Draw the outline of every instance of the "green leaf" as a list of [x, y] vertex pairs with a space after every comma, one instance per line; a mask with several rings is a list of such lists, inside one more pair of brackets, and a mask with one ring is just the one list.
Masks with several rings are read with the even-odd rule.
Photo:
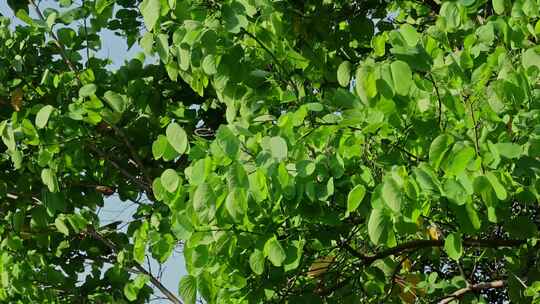
[[269, 149], [272, 156], [273, 157], [279, 160], [282, 160], [287, 158], [288, 150], [286, 140], [279, 136], [274, 136], [276, 137], [271, 137], [268, 142]]
[[161, 5], [161, 0], [143, 0], [139, 7], [146, 27], [149, 32], [154, 28], [160, 15]]
[[71, 226], [77, 234], [81, 231], [86, 229], [88, 225], [88, 220], [85, 218], [80, 214], [71, 214], [67, 216], [67, 219]]
[[180, 180], [179, 176], [178, 175], [175, 170], [171, 169], [166, 169], [161, 175], [161, 183], [166, 190], [171, 193], [175, 192], [179, 184]]
[[187, 275], [182, 278], [179, 283], [179, 294], [185, 304], [195, 304], [196, 302], [197, 290], [197, 282], [196, 278], [190, 275]]
[[267, 257], [272, 264], [277, 267], [280, 267], [285, 260], [286, 258], [286, 254], [283, 248], [280, 243], [275, 236], [266, 241], [263, 252], [264, 252], [265, 257]]
[[168, 35], [164, 34], [158, 34], [156, 42], [157, 52], [161, 60], [166, 65], [169, 61], [169, 50]]
[[97, 0], [95, 3], [95, 8], [98, 15], [99, 15], [109, 6], [114, 3], [114, 0]]
[[386, 177], [384, 181], [382, 188], [382, 198], [385, 203], [392, 211], [396, 212], [400, 212], [401, 208], [402, 200], [402, 195], [403, 191], [394, 179], [390, 177]]
[[492, 2], [493, 8], [496, 14], [501, 15], [505, 13], [505, 10], [507, 6], [507, 0], [492, 0]]
[[136, 231], [134, 234], [133, 256], [134, 260], [139, 263], [143, 263], [145, 259], [146, 250], [146, 246], [148, 238], [149, 223], [146, 220]]
[[236, 1], [229, 5], [223, 5], [222, 10], [221, 10], [226, 30], [230, 32], [235, 34], [239, 33], [242, 28], [247, 28], [248, 24], [248, 21], [245, 15], [245, 9], [243, 5], [239, 2]]
[[409, 46], [414, 46], [419, 42], [420, 36], [416, 30], [413, 26], [407, 23], [405, 23], [400, 27], [399, 31], [402, 36]]
[[36, 115], [35, 122], [36, 128], [40, 129], [44, 128], [47, 124], [50, 116], [54, 109], [54, 107], [50, 105], [46, 105], [40, 109]]
[[112, 91], [108, 91], [104, 93], [104, 98], [107, 103], [115, 112], [122, 113], [126, 110], [127, 106], [127, 103], [122, 95]]
[[193, 208], [196, 213], [199, 220], [204, 223], [210, 221], [213, 217], [215, 213], [215, 205], [216, 197], [214, 192], [207, 183], [201, 183], [197, 188], [193, 196]]
[[15, 151], [16, 149], [16, 144], [14, 132], [13, 128], [11, 124], [8, 124], [8, 121], [4, 120], [0, 125], [0, 131], [2, 139], [2, 140], [7, 147], [9, 151]]
[[54, 224], [58, 231], [67, 236], [69, 235], [69, 230], [65, 223], [63, 218], [62, 217], [58, 217], [57, 219], [56, 217]]
[[376, 245], [387, 245], [388, 247], [392, 247], [396, 245], [395, 235], [394, 235], [392, 222], [388, 214], [382, 209], [373, 209], [369, 217], [368, 224], [368, 234], [372, 242]]
[[251, 269], [255, 274], [260, 275], [264, 272], [264, 268], [265, 258], [263, 253], [261, 250], [255, 249], [251, 254], [249, 258], [249, 264]]
[[454, 141], [453, 137], [449, 135], [445, 134], [441, 134], [435, 138], [431, 144], [429, 151], [429, 161], [432, 167], [437, 171], [446, 153], [450, 148]]
[[89, 97], [93, 95], [94, 95], [97, 90], [97, 86], [94, 84], [87, 84], [85, 85], [79, 89], [79, 97]]
[[486, 172], [485, 175], [486, 177], [489, 181], [496, 195], [499, 200], [506, 200], [507, 196], [507, 193], [504, 186], [499, 182], [499, 180], [496, 175], [492, 172]]
[[195, 249], [191, 251], [191, 261], [193, 266], [198, 269], [203, 269], [208, 263], [210, 258], [209, 253], [208, 246], [204, 245], [200, 245], [195, 248]]
[[169, 143], [179, 154], [184, 154], [188, 147], [188, 140], [187, 135], [185, 131], [181, 126], [174, 122], [169, 124], [166, 130], [166, 136]]
[[225, 206], [228, 212], [231, 216], [236, 222], [240, 222], [247, 210], [248, 206], [247, 199], [247, 195], [243, 189], [239, 188], [234, 188], [228, 195], [225, 202]]
[[357, 209], [361, 203], [365, 195], [366, 191], [366, 190], [364, 186], [359, 184], [352, 189], [348, 195], [347, 204], [347, 212], [351, 212]]
[[457, 181], [453, 179], [449, 179], [445, 181], [444, 186], [444, 196], [446, 197], [452, 202], [458, 205], [463, 205], [467, 203], [468, 196], [466, 191], [462, 185]]
[[204, 72], [208, 75], [213, 75], [217, 73], [217, 65], [216, 58], [213, 54], [209, 54], [203, 59], [202, 66]]
[[180, 44], [182, 45], [177, 46], [177, 51], [178, 63], [181, 70], [186, 71], [189, 69], [191, 62], [191, 52], [189, 47], [190, 46], [185, 43]]
[[155, 243], [152, 244], [151, 248], [152, 256], [160, 263], [165, 263], [170, 256], [171, 256], [172, 252], [176, 245], [176, 241], [172, 235], [168, 233], [159, 235], [159, 240]]
[[[35, 23], [34, 21], [28, 14], [28, 10], [27, 8], [25, 9], [14, 10], [15, 12], [15, 16], [21, 20], [29, 25], [34, 26], [38, 25], [36, 21]], [[16, 0], [14, 1], [20, 2], [20, 0]]]
[[444, 22], [446, 31], [450, 32], [454, 32], [458, 29], [461, 24], [461, 14], [459, 6], [456, 2], [444, 2], [441, 7], [439, 15]]
[[153, 142], [152, 147], [152, 154], [154, 159], [156, 160], [160, 159], [163, 155], [168, 144], [167, 138], [163, 135], [159, 135], [157, 139]]
[[346, 87], [348, 87], [350, 83], [351, 71], [352, 67], [350, 62], [348, 61], [343, 61], [339, 66], [337, 72], [337, 76], [338, 82], [341, 86]]
[[149, 280], [148, 276], [143, 274], [139, 274], [132, 282], [128, 282], [124, 287], [123, 292], [124, 290], [124, 294], [129, 301], [134, 301], [137, 299], [139, 291], [144, 287]]
[[386, 51], [386, 49], [387, 35], [382, 35], [374, 36], [371, 43], [374, 53], [375, 56], [380, 57], [384, 56]]
[[474, 159], [475, 155], [475, 151], [472, 147], [461, 144], [456, 144], [452, 150], [451, 156], [445, 169], [447, 174], [452, 175], [458, 175], [463, 172], [468, 165], [470, 161]]
[[540, 69], [540, 47], [534, 47], [528, 49], [523, 53], [522, 58], [522, 63], [526, 70], [528, 70], [532, 67], [536, 67], [539, 71]]
[[41, 174], [41, 178], [43, 182], [48, 188], [50, 192], [55, 192], [59, 191], [57, 177], [56, 179], [56, 174], [52, 169], [46, 168], [42, 170]]
[[[506, 199], [506, 192], [495, 176], [491, 175], [491, 179], [487, 177], [488, 173], [476, 177], [473, 184], [475, 193], [480, 194], [483, 201], [488, 207], [492, 207], [496, 205], [501, 198]], [[499, 188], [496, 193], [495, 187]]]
[[139, 44], [143, 50], [145, 54], [150, 55], [152, 54], [152, 50], [154, 42], [154, 37], [152, 33], [150, 32], [146, 32], [142, 37], [139, 42]]
[[421, 189], [429, 193], [437, 194], [441, 192], [441, 184], [437, 176], [431, 167], [425, 163], [421, 163], [418, 167], [414, 169], [414, 174], [419, 185]]
[[452, 204], [449, 205], [454, 211], [456, 215], [456, 219], [462, 231], [468, 233], [474, 233], [481, 228], [482, 222], [477, 212], [474, 204], [469, 202], [461, 206], [456, 205]]
[[155, 160], [157, 160], [161, 158], [166, 161], [170, 161], [175, 159], [179, 155], [173, 147], [169, 143], [166, 136], [162, 135], [158, 135], [158, 138], [154, 142], [152, 145], [152, 153]]
[[303, 177], [307, 177], [312, 175], [314, 173], [316, 166], [314, 162], [310, 160], [302, 160], [298, 162], [297, 162], [295, 167], [299, 176]]
[[284, 262], [284, 268], [285, 272], [293, 271], [298, 268], [302, 259], [304, 251], [305, 240], [295, 240], [287, 246], [286, 253], [287, 256]]
[[126, 298], [130, 301], [135, 301], [137, 298], [138, 292], [139, 291], [135, 289], [131, 283], [127, 283], [124, 287], [123, 291]]
[[511, 143], [496, 143], [495, 146], [500, 155], [504, 157], [509, 159], [518, 158], [520, 157], [522, 153], [522, 149], [520, 145], [515, 144]]
[[411, 86], [413, 82], [412, 79], [412, 72], [409, 66], [406, 62], [400, 61], [394, 61], [390, 66], [391, 74], [393, 82], [394, 89], [397, 94], [404, 96], [408, 95]]
[[444, 246], [445, 251], [451, 259], [455, 260], [459, 260], [463, 253], [463, 248], [462, 243], [461, 234], [457, 233], [453, 233], [448, 235], [445, 239]]
[[240, 147], [240, 142], [237, 136], [236, 137], [229, 127], [223, 125], [219, 127], [216, 135], [216, 139], [218, 144], [225, 153], [230, 159], [235, 159]]
[[357, 94], [360, 98], [363, 103], [369, 102], [369, 100], [377, 95], [376, 76], [373, 67], [366, 65], [360, 65], [357, 69], [355, 78], [357, 79], [355, 89]]

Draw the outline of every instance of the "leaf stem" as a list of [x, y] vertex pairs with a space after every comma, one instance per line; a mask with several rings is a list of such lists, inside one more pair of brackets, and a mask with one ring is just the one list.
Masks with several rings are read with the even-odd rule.
[[469, 285], [466, 287], [458, 290], [442, 299], [442, 300], [437, 303], [441, 304], [447, 304], [469, 292], [476, 292], [487, 289], [503, 288], [506, 286], [506, 282], [502, 280], [497, 280], [490, 282], [485, 282]]
[[439, 90], [434, 78], [433, 77], [433, 76], [430, 72], [429, 77], [429, 78], [433, 85], [435, 89], [436, 94], [438, 101], [438, 124], [440, 128], [441, 127], [442, 113], [442, 102]]
[[[166, 296], [168, 300], [175, 304], [183, 304], [183, 302], [173, 293], [162, 284], [161, 282], [142, 266], [139, 263], [135, 263], [135, 268], [141, 273], [148, 276], [152, 284]], [[88, 233], [96, 239], [102, 242], [114, 252], [118, 252], [116, 245], [96, 231], [92, 228], [88, 229]]]
[[[60, 42], [57, 36], [52, 29], [48, 29], [51, 36], [55, 45], [58, 47], [61, 56], [64, 61], [68, 66], [70, 70], [74, 73], [77, 80], [81, 83], [80, 77], [79, 77], [77, 68], [75, 66], [68, 57], [66, 51], [65, 47]], [[31, 4], [34, 8], [38, 16], [41, 20], [45, 22], [46, 20], [38, 5], [36, 4], [34, 0], [29, 0]]]

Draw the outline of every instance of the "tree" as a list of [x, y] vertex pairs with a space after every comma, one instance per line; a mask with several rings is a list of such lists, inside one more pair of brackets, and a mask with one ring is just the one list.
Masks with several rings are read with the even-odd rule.
[[[157, 0], [61, 0], [62, 11], [40, 9], [38, 2], [9, 2], [25, 26], [10, 27], [8, 18], [0, 17], [0, 134], [2, 138], [0, 181], [0, 301], [14, 303], [143, 303], [158, 291], [173, 303], [194, 303], [198, 298], [210, 303], [458, 303], [540, 303], [539, 233], [540, 203], [540, 0], [381, 1]], [[101, 47], [100, 33], [111, 29], [131, 46], [138, 42], [145, 52], [116, 70], [107, 69], [108, 61], [90, 56]], [[189, 275], [181, 279], [178, 290], [168, 290], [143, 263], [148, 255], [163, 264], [175, 248], [182, 247]], [[139, 206], [125, 233], [117, 225], [101, 226], [96, 211], [112, 193]], [[160, 61], [145, 65], [145, 57]]]

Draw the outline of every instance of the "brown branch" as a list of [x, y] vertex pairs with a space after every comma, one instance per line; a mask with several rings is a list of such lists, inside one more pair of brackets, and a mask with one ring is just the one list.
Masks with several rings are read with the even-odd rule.
[[[143, 274], [147, 275], [150, 279], [151, 283], [166, 296], [168, 300], [175, 304], [183, 304], [183, 302], [173, 293], [162, 284], [161, 282], [142, 266], [138, 263], [135, 262], [135, 266], [136, 270]], [[114, 252], [118, 252], [115, 244], [110, 240], [104, 237], [99, 233], [95, 231], [91, 226], [87, 231], [92, 236], [96, 239], [102, 242], [110, 249]]]
[[103, 152], [95, 147], [95, 146], [88, 144], [90, 145], [87, 145], [88, 148], [96, 153], [102, 158], [106, 160], [112, 164], [123, 176], [134, 182], [140, 187], [148, 193], [146, 194], [152, 194], [152, 190], [149, 185], [146, 184], [140, 180], [135, 176], [134, 176], [112, 159]]
[[429, 73], [429, 78], [431, 81], [435, 89], [436, 94], [438, 101], [438, 123], [439, 127], [441, 127], [442, 111], [442, 102], [439, 90], [437, 85], [432, 75], [430, 74]]
[[467, 293], [480, 291], [486, 289], [503, 288], [506, 286], [506, 282], [502, 280], [495, 281], [489, 282], [484, 282], [476, 284], [469, 285], [466, 287], [458, 290], [451, 294], [452, 295], [447, 296], [437, 303], [441, 304], [447, 304], [458, 298], [459, 298]]
[[[282, 62], [280, 62], [273, 52], [259, 39], [253, 34], [245, 29], [246, 28], [241, 28], [241, 33], [245, 34], [254, 40], [257, 44], [261, 46], [265, 52], [269, 54], [276, 64], [280, 68], [281, 72], [286, 74], [290, 74], [285, 67]], [[284, 77], [281, 74], [280, 77], [285, 83], [287, 83], [294, 89], [297, 99], [300, 98], [298, 88], [294, 82], [288, 76]]]
[[133, 158], [133, 159], [141, 171], [148, 185], [152, 185], [152, 180], [145, 167], [136, 150], [131, 143], [129, 139], [122, 129], [119, 128], [113, 124], [110, 124], [110, 125], [114, 131], [115, 131], [125, 144]]
[[[474, 114], [473, 103], [476, 101], [469, 100], [471, 96], [466, 96], [466, 98], [464, 101], [465, 105], [468, 101], [469, 103], [469, 108], [474, 130], [474, 140], [476, 155], [480, 158], [479, 136], [478, 131], [478, 124]], [[481, 164], [482, 173], [485, 173], [485, 169], [482, 161]]]
[[399, 261], [394, 270], [391, 276], [390, 281], [391, 279], [391, 284], [390, 288], [383, 299], [382, 303], [386, 303], [386, 302], [391, 295], [394, 290], [397, 279], [396, 278], [400, 271], [401, 271], [403, 263], [404, 263], [407, 258], [407, 256], [403, 256]]
[[[444, 246], [444, 240], [413, 240], [385, 250], [380, 251], [372, 255], [365, 255], [359, 252], [347, 244], [343, 244], [343, 247], [352, 255], [362, 260], [364, 265], [369, 265], [375, 261], [392, 255], [395, 255], [410, 251], [414, 251], [425, 248], [434, 247], [440, 247]], [[463, 247], [501, 248], [499, 247], [516, 247], [525, 244], [527, 240], [520, 240], [512, 239], [508, 240], [500, 239], [487, 239], [483, 240], [467, 239], [463, 239]]]
[[[79, 82], [80, 83], [81, 82], [79, 77], [77, 68], [75, 66], [67, 56], [65, 47], [60, 42], [57, 36], [52, 29], [49, 29], [49, 32], [55, 45], [57, 46], [60, 52], [60, 54], [62, 58], [72, 72], [75, 73], [75, 76]], [[34, 0], [29, 0], [31, 4], [34, 8], [38, 16], [41, 20], [45, 22], [47, 20], [46, 19], [39, 8], [40, 7], [36, 4]]]

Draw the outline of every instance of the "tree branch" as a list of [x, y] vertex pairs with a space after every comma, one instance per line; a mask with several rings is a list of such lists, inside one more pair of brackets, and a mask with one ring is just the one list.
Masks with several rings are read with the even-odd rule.
[[460, 297], [470, 292], [475, 292], [486, 289], [502, 288], [506, 286], [506, 282], [502, 280], [498, 280], [496, 281], [488, 282], [484, 282], [476, 284], [469, 285], [466, 287], [458, 290], [451, 294], [452, 295], [447, 296], [437, 303], [442, 304], [447, 304]]
[[122, 140], [125, 144], [133, 158], [133, 159], [141, 171], [148, 185], [152, 185], [152, 179], [144, 166], [142, 161], [139, 156], [136, 150], [133, 146], [129, 140], [129, 139], [122, 129], [119, 128], [113, 124], [110, 124], [111, 127], [117, 134]]
[[[352, 255], [362, 260], [364, 265], [369, 265], [375, 261], [389, 256], [404, 253], [402, 252], [415, 251], [423, 248], [436, 247], [440, 247], [444, 246], [444, 240], [413, 240], [385, 250], [380, 251], [372, 255], [365, 255], [359, 252], [347, 244], [343, 244], [343, 247]], [[501, 248], [499, 247], [516, 247], [525, 244], [527, 240], [518, 240], [512, 239], [508, 240], [498, 239], [487, 239], [483, 240], [467, 239], [463, 239], [463, 247]]]
[[[80, 80], [77, 69], [75, 66], [67, 56], [65, 47], [61, 44], [58, 38], [52, 29], [49, 29], [49, 32], [55, 45], [58, 47], [61, 56], [64, 61], [68, 66], [71, 71], [75, 73], [75, 76], [79, 82], [80, 84]], [[34, 8], [38, 16], [41, 20], [45, 22], [47, 20], [46, 19], [39, 8], [39, 7], [35, 2], [34, 0], [29, 0], [31, 4]]]
[[122, 175], [135, 183], [149, 194], [151, 195], [152, 194], [152, 190], [149, 185], [146, 184], [133, 175], [123, 168], [115, 161], [109, 157], [103, 152], [96, 148], [95, 146], [91, 145], [87, 145], [88, 148], [96, 153], [101, 157], [111, 163]]
[[[290, 73], [286, 70], [284, 65], [278, 59], [272, 51], [259, 39], [253, 34], [248, 31], [244, 28], [241, 28], [241, 32], [245, 34], [254, 40], [263, 48], [265, 52], [269, 54], [281, 71], [286, 74]], [[294, 89], [297, 99], [300, 98], [298, 89], [295, 83], [293, 82], [292, 81], [288, 75], [284, 75], [286, 77], [282, 80], [289, 84]], [[283, 75], [280, 75], [280, 77], [283, 77]]]
[[[183, 304], [183, 302], [173, 293], [169, 290], [155, 277], [141, 265], [135, 262], [135, 266], [136, 270], [143, 274], [147, 275], [150, 279], [151, 283], [167, 297], [172, 303], [177, 304]], [[92, 236], [96, 239], [102, 242], [110, 249], [114, 252], [118, 251], [115, 244], [111, 241], [100, 234], [91, 227], [86, 231]]]
[[441, 127], [442, 111], [442, 102], [439, 90], [437, 85], [432, 75], [430, 74], [429, 73], [429, 78], [431, 81], [435, 89], [436, 94], [438, 101], [438, 123], [439, 127]]

